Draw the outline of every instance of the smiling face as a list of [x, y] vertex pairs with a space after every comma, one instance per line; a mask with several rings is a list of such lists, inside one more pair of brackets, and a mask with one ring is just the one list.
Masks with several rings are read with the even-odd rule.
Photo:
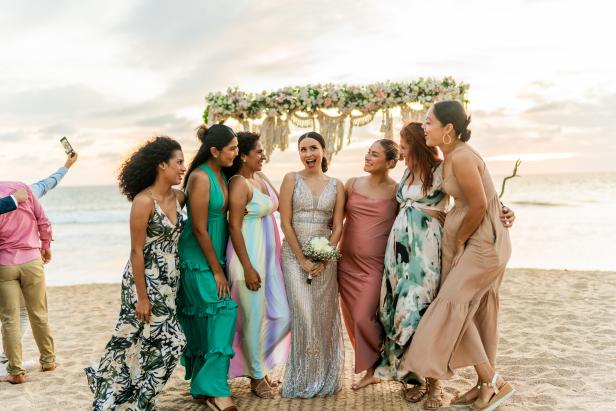
[[372, 173], [376, 173], [383, 172], [391, 168], [391, 163], [393, 162], [387, 160], [385, 150], [381, 144], [375, 141], [370, 147], [368, 151], [365, 156], [364, 172]]
[[237, 156], [239, 152], [238, 141], [235, 136], [227, 145], [220, 150], [214, 147], [210, 149], [213, 156], [216, 160], [220, 163], [221, 167], [230, 167], [233, 163], [233, 161]]
[[312, 138], [306, 136], [299, 144], [299, 150], [300, 158], [306, 170], [310, 171], [321, 170], [321, 165], [324, 154], [324, 150], [318, 141]]
[[444, 140], [448, 139], [450, 142], [452, 137], [454, 137], [453, 127], [450, 123], [445, 126], [438, 120], [434, 114], [434, 109], [432, 106], [428, 111], [424, 122], [422, 126], [425, 134], [426, 144], [430, 147], [436, 147], [444, 144]]
[[260, 141], [257, 140], [255, 146], [247, 155], [241, 154], [243, 165], [253, 172], [262, 171], [263, 164], [266, 160], [266, 156]]
[[163, 178], [167, 181], [172, 185], [176, 185], [180, 184], [185, 173], [186, 169], [184, 162], [184, 158], [182, 150], [175, 150], [171, 158], [166, 162], [159, 164], [159, 172]]

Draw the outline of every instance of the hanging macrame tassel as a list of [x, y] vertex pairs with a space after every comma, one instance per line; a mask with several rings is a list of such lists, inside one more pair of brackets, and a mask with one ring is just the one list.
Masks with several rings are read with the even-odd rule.
[[410, 123], [412, 120], [411, 114], [412, 116], [411, 110], [408, 106], [407, 104], [403, 104], [400, 106], [401, 114], [401, 118], [403, 127]]
[[347, 144], [349, 145], [351, 144], [351, 140], [353, 128], [353, 119], [351, 115], [349, 117], [349, 126], [347, 138]]
[[268, 159], [273, 150], [275, 134], [276, 120], [276, 116], [268, 115], [261, 125], [261, 137], [260, 139], [263, 145], [263, 148], [265, 152]]
[[218, 123], [219, 121], [218, 122], [219, 117], [215, 114], [211, 114], [211, 112], [208, 117], [207, 127], [209, 128], [210, 127], [213, 125]]
[[385, 109], [385, 138], [390, 139], [388, 140], [393, 140], [393, 117], [389, 109]]

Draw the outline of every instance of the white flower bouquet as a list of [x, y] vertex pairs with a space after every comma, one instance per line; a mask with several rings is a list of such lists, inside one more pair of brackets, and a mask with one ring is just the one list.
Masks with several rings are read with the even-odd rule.
[[[305, 257], [314, 262], [322, 262], [339, 259], [341, 255], [338, 249], [330, 244], [328, 239], [324, 237], [314, 237], [302, 245], [302, 251]], [[309, 272], [306, 283], [311, 284], [313, 278]]]

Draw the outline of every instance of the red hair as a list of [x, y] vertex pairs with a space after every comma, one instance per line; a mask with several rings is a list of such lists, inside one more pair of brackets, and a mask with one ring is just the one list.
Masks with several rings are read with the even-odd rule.
[[422, 190], [424, 194], [427, 194], [433, 183], [433, 173], [435, 168], [440, 164], [440, 160], [438, 156], [438, 151], [436, 147], [429, 147], [426, 143], [424, 130], [421, 123], [415, 122], [411, 122], [400, 131], [400, 135], [408, 145], [408, 152], [404, 154], [412, 160], [413, 171], [418, 171], [422, 182]]

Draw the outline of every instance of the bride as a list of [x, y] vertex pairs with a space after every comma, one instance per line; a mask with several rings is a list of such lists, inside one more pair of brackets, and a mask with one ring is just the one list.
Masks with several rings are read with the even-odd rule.
[[[306, 258], [302, 252], [301, 245], [312, 238], [322, 236], [327, 238], [334, 247], [341, 238], [345, 198], [344, 187], [340, 181], [324, 174], [328, 169], [325, 155], [325, 142], [322, 136], [314, 131], [301, 136], [298, 141], [300, 158], [304, 166], [303, 171], [288, 173], [284, 178], [281, 188], [279, 209], [285, 240], [282, 247], [282, 267], [291, 316], [291, 351], [286, 368], [281, 396], [307, 398], [336, 394], [341, 388], [344, 354], [338, 298], [337, 265], [335, 261], [316, 263]], [[306, 280], [310, 274], [314, 278], [309, 285]]]

